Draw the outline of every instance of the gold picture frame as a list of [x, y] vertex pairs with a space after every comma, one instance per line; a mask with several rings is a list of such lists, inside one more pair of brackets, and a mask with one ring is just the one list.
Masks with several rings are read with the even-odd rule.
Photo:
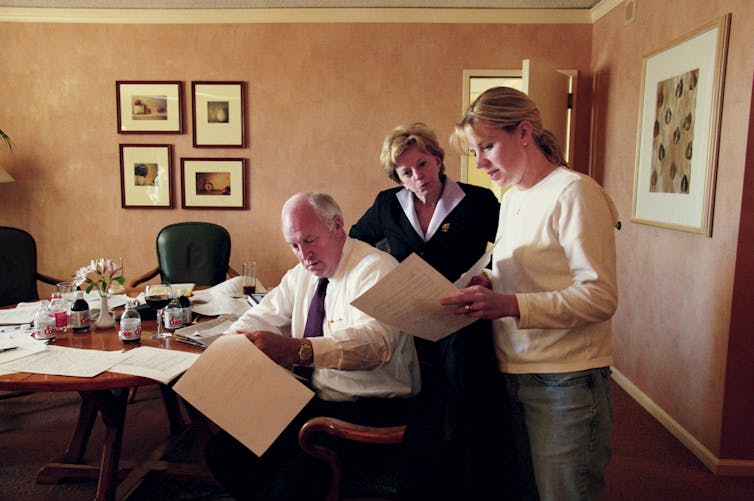
[[631, 222], [711, 236], [723, 93], [731, 15], [726, 15], [674, 41], [643, 58], [637, 145]]

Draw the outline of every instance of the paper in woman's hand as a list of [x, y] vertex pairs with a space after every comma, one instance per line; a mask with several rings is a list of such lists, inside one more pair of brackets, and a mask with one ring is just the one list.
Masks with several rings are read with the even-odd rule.
[[436, 341], [474, 322], [476, 318], [453, 314], [453, 307], [440, 305], [440, 300], [445, 297], [457, 295], [459, 289], [416, 254], [412, 254], [370, 289], [350, 303], [365, 313], [406, 333], [432, 341]]

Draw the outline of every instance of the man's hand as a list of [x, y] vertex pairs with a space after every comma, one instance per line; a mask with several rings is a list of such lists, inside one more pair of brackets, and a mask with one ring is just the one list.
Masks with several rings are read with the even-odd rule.
[[299, 362], [298, 356], [301, 340], [281, 335], [268, 331], [256, 331], [252, 332], [240, 332], [271, 359], [281, 366], [289, 367]]

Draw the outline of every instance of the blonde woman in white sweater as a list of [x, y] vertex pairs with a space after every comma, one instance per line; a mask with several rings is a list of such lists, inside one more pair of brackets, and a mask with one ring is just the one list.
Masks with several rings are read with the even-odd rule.
[[515, 441], [520, 499], [567, 500], [600, 500], [604, 490], [604, 470], [611, 457], [612, 409], [610, 392], [611, 320], [618, 302], [614, 232], [618, 219], [613, 201], [593, 179], [568, 169], [561, 150], [553, 135], [543, 128], [537, 106], [528, 96], [512, 88], [498, 87], [484, 92], [468, 109], [451, 137], [455, 145], [474, 155], [477, 163], [499, 186], [512, 185], [502, 197], [497, 240], [489, 279], [479, 276], [458, 295], [442, 300], [459, 314], [492, 320], [498, 367], [505, 381], [510, 410], [508, 423]]

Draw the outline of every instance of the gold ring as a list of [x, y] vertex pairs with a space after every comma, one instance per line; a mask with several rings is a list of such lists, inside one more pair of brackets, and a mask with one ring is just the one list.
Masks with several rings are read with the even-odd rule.
[[471, 311], [471, 308], [469, 304], [466, 304], [465, 307], [465, 312], [468, 313]]

